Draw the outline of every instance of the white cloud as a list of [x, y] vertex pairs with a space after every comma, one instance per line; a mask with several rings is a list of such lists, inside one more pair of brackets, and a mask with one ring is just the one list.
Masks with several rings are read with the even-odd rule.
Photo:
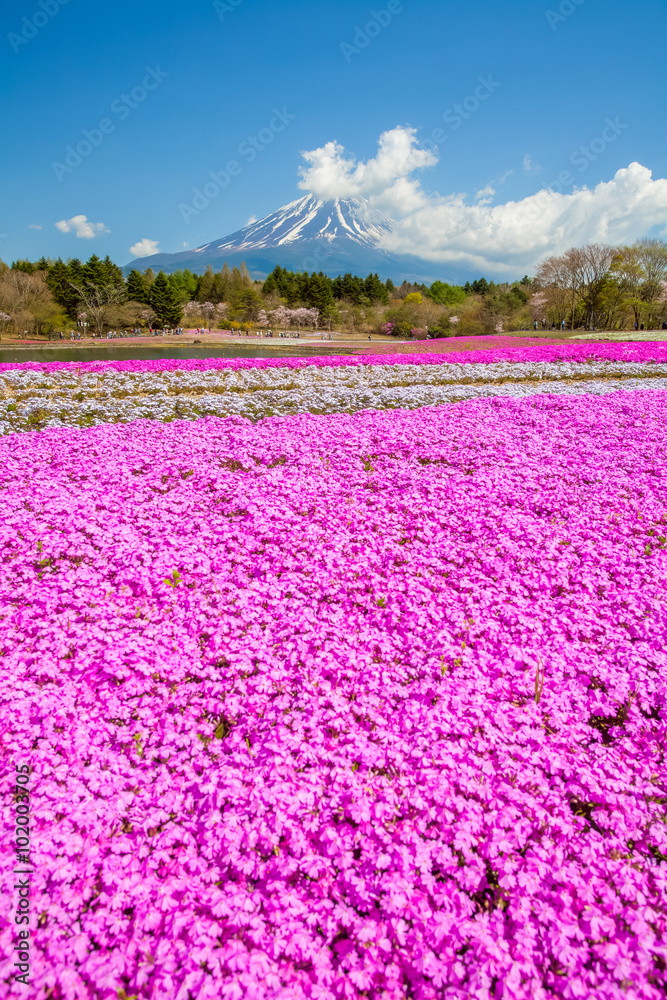
[[40, 230], [42, 229], [42, 225], [36, 224], [30, 224], [29, 223], [28, 228], [36, 230]]
[[422, 201], [418, 182], [409, 178], [412, 171], [437, 164], [437, 156], [431, 151], [418, 148], [415, 129], [401, 126], [381, 134], [377, 156], [365, 162], [359, 162], [353, 157], [346, 157], [344, 148], [334, 140], [319, 148], [301, 153], [308, 166], [300, 168], [301, 179], [298, 185], [321, 199], [366, 197], [373, 201], [376, 207], [389, 211], [398, 207], [416, 210]]
[[249, 217], [249, 218], [246, 224], [246, 226], [248, 226], [252, 225], [258, 221], [258, 217], [254, 214]]
[[85, 215], [78, 215], [66, 220], [62, 220], [55, 223], [56, 228], [63, 233], [75, 232], [76, 237], [90, 239], [104, 232], [110, 232], [103, 223], [93, 223], [89, 221]]
[[571, 246], [594, 242], [617, 243], [631, 241], [649, 232], [653, 226], [667, 223], [667, 179], [652, 179], [651, 171], [637, 162], [617, 172], [612, 180], [599, 183], [593, 190], [583, 186], [566, 195], [545, 188], [519, 201], [493, 206], [482, 203], [468, 205], [464, 196], [431, 197], [425, 206], [399, 220], [394, 231], [383, 240], [383, 246], [395, 252], [414, 254], [429, 260], [467, 264], [483, 271], [509, 275], [534, 267], [544, 256], [562, 252]]
[[538, 172], [542, 169], [539, 163], [533, 160], [529, 154], [525, 154], [523, 161], [523, 170], [529, 173], [534, 173]]
[[495, 194], [495, 187], [488, 185], [477, 192], [474, 200], [480, 204], [487, 204], [491, 202], [492, 198]]
[[144, 238], [129, 248], [129, 253], [134, 257], [141, 257], [150, 256], [158, 252], [159, 242], [145, 238]]
[[[464, 194], [444, 196], [426, 193], [411, 173], [438, 162], [433, 152], [419, 149], [414, 128], [399, 127], [380, 136], [378, 155], [364, 163], [354, 159], [336, 141], [302, 154], [307, 165], [301, 168], [300, 187], [323, 199], [365, 197], [372, 207], [382, 209], [396, 221], [392, 232], [382, 238], [382, 247], [398, 254], [412, 254], [427, 260], [466, 266], [479, 272], [511, 277], [534, 268], [544, 256], [590, 242], [626, 243], [649, 233], [656, 226], [667, 226], [667, 179], [653, 178], [650, 170], [636, 162], [617, 171], [614, 177], [592, 188], [582, 187], [563, 194], [546, 187], [521, 200], [492, 205], [493, 189], [504, 182], [512, 171], [477, 192], [472, 201]], [[527, 156], [523, 165], [533, 171], [538, 166]]]

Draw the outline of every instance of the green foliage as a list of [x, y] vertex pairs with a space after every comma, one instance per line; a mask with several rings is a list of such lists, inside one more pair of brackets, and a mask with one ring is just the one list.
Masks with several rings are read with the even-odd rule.
[[148, 305], [149, 299], [149, 284], [143, 274], [137, 270], [134, 269], [130, 271], [127, 280], [127, 295], [130, 300]]
[[25, 272], [23, 273], [33, 274], [37, 269], [37, 265], [27, 260], [20, 259], [22, 260], [13, 261], [10, 269]]
[[182, 315], [182, 308], [176, 292], [164, 272], [160, 271], [156, 277], [150, 291], [149, 304], [155, 313], [159, 323], [167, 327], [177, 327]]
[[323, 318], [333, 317], [336, 313], [336, 301], [347, 300], [355, 305], [370, 306], [377, 303], [387, 305], [389, 300], [388, 286], [382, 282], [377, 274], [370, 274], [364, 279], [347, 273], [334, 279], [321, 272], [291, 272], [279, 266], [273, 270], [264, 283], [262, 293], [265, 297], [275, 293], [290, 307], [301, 305], [307, 308], [318, 308]]
[[484, 296], [489, 292], [490, 288], [489, 282], [483, 277], [472, 282], [473, 283], [467, 282], [464, 286], [464, 291], [468, 294], [472, 294]]
[[441, 281], [436, 281], [430, 287], [427, 292], [428, 297], [438, 304], [450, 306], [458, 305], [466, 300], [466, 293], [463, 287], [446, 283]]
[[72, 320], [76, 320], [77, 308], [80, 298], [79, 294], [72, 286], [71, 282], [73, 277], [80, 278], [82, 265], [80, 261], [70, 261], [67, 265], [59, 257], [46, 275], [46, 282], [56, 303], [61, 306]]

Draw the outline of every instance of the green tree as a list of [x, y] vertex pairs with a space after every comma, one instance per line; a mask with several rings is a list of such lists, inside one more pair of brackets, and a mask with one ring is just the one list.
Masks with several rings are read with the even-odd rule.
[[103, 261], [93, 254], [83, 266], [77, 259], [68, 263], [68, 280], [92, 321], [95, 331], [99, 336], [104, 332], [106, 318], [110, 308], [123, 302], [126, 297], [125, 281], [122, 272], [108, 257]]
[[311, 274], [308, 286], [306, 303], [309, 308], [318, 308], [321, 319], [328, 319], [332, 317], [335, 311], [335, 303], [332, 288], [332, 283], [330, 279], [321, 272]]
[[427, 291], [427, 295], [435, 302], [442, 305], [454, 306], [460, 304], [465, 301], [466, 293], [463, 287], [446, 283], [441, 281], [435, 281]]
[[147, 282], [143, 274], [134, 268], [130, 272], [127, 279], [127, 293], [129, 300], [136, 302], [147, 304], [149, 297], [149, 291]]
[[72, 279], [76, 280], [81, 277], [69, 264], [65, 264], [59, 257], [46, 274], [45, 279], [48, 287], [55, 300], [65, 311], [72, 321], [76, 319], [78, 304], [80, 300], [80, 294], [72, 287]]
[[175, 327], [179, 324], [182, 314], [182, 308], [176, 292], [164, 272], [160, 271], [154, 281], [151, 290], [149, 303], [160, 323], [167, 327]]
[[200, 276], [196, 292], [196, 299], [201, 302], [212, 301], [214, 296], [215, 276], [212, 268], [209, 264], [204, 274]]
[[187, 269], [183, 271], [176, 271], [168, 276], [169, 282], [176, 294], [180, 303], [183, 304], [192, 300], [196, 291], [197, 285], [197, 278]]
[[364, 282], [364, 291], [369, 300], [374, 303], [377, 302], [387, 305], [389, 300], [389, 294], [385, 285], [381, 282], [377, 273], [372, 273], [367, 276]]

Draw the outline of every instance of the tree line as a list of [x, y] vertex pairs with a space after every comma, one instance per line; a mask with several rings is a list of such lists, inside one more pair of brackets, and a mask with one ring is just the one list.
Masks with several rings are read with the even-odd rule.
[[262, 281], [253, 280], [245, 264], [197, 275], [187, 269], [170, 274], [134, 269], [126, 276], [109, 257], [91, 256], [85, 263], [77, 259], [0, 262], [0, 332], [48, 334], [83, 324], [100, 336], [108, 328], [199, 326], [234, 328], [301, 325], [366, 333], [388, 332], [401, 337], [420, 334], [439, 337], [484, 334], [533, 328], [602, 329], [653, 328], [667, 319], [667, 245], [661, 240], [644, 239], [627, 246], [592, 244], [546, 258], [531, 277], [512, 282], [495, 282], [484, 277], [459, 285], [438, 280], [429, 284], [404, 281], [399, 286], [373, 272], [364, 278], [348, 273], [332, 278], [322, 273], [294, 272], [278, 266]]
[[602, 244], [589, 244], [581, 248], [572, 248], [560, 255], [547, 257], [538, 268], [535, 281], [536, 291], [531, 304], [536, 321], [548, 321], [574, 329], [581, 326], [587, 328], [617, 329], [630, 323], [637, 328], [654, 328], [664, 319], [667, 307], [667, 245], [659, 239], [642, 239], [631, 245], [617, 246]]

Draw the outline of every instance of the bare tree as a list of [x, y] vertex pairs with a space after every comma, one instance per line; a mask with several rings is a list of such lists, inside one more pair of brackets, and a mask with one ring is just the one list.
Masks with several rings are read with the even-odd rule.
[[141, 311], [141, 317], [144, 322], [145, 326], [150, 328], [153, 324], [157, 317], [155, 313], [152, 309], [148, 308]]
[[612, 266], [612, 272], [619, 287], [626, 309], [631, 310], [638, 328], [640, 324], [643, 305], [641, 294], [641, 289], [643, 281], [643, 269], [639, 257], [637, 245], [629, 246], [621, 246]]
[[51, 327], [62, 320], [62, 312], [47, 286], [42, 271], [32, 274], [16, 269], [5, 269], [0, 276], [0, 310], [11, 315], [12, 325], [18, 330], [29, 329], [38, 333]]
[[634, 248], [642, 273], [642, 282], [640, 290], [640, 297], [647, 307], [647, 327], [652, 328], [657, 314], [657, 310], [663, 291], [663, 283], [667, 278], [667, 246], [663, 241], [655, 239], [645, 239], [635, 242]]
[[104, 332], [107, 314], [111, 306], [119, 304], [126, 298], [125, 288], [114, 282], [84, 282], [80, 283], [70, 282], [71, 287], [76, 291], [85, 307], [87, 312], [92, 318], [95, 331], [99, 337]]
[[581, 294], [582, 274], [580, 251], [574, 247], [559, 256], [551, 256], [541, 263], [536, 274], [535, 282], [544, 298], [540, 303], [542, 313], [560, 325], [570, 311], [571, 329], [574, 330], [576, 309]]
[[603, 244], [589, 244], [576, 251], [576, 270], [579, 276], [580, 284], [579, 293], [582, 304], [586, 311], [586, 329], [593, 329], [595, 325], [597, 316], [601, 308], [601, 295], [609, 278], [611, 267], [619, 253], [618, 248]]

